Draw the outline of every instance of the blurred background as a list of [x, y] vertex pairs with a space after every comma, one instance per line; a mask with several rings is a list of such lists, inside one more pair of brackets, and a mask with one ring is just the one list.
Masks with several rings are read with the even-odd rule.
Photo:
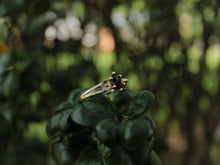
[[82, 0], [1, 0], [0, 5], [0, 147], [0, 165], [54, 165], [55, 163], [49, 155], [49, 140], [45, 132], [45, 126], [55, 107], [67, 98], [70, 91], [76, 88], [85, 88], [92, 86], [109, 77], [113, 70], [129, 79], [126, 87], [135, 92], [146, 89], [152, 91], [156, 96], [155, 102], [148, 112], [157, 124], [155, 150], [159, 155], [164, 165], [220, 165], [220, 159], [220, 75], [220, 2], [216, 0], [162, 0], [158, 1], [154, 0], [143, 1], [139, 0]]

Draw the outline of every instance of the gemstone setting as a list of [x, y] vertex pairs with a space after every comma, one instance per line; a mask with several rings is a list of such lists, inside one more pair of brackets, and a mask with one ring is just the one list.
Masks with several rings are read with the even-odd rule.
[[112, 87], [117, 90], [123, 89], [124, 85], [125, 87], [125, 83], [122, 79], [122, 76], [120, 75], [118, 75], [114, 72], [112, 72], [112, 74], [110, 78], [109, 77]]

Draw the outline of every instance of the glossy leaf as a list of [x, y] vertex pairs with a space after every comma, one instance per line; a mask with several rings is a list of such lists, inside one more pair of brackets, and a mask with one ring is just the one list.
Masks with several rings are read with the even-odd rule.
[[111, 148], [108, 147], [102, 144], [100, 144], [99, 147], [100, 153], [101, 151], [102, 159], [106, 165], [132, 165], [132, 163], [131, 159], [124, 149], [120, 146], [111, 147]]
[[57, 140], [53, 142], [50, 148], [50, 151], [57, 164], [74, 164], [74, 163], [79, 157], [81, 152], [85, 151], [83, 150], [92, 144], [89, 142], [86, 134], [75, 134], [74, 136], [70, 135], [72, 133], [70, 132], [67, 134], [62, 134], [65, 135], [59, 141]]
[[155, 131], [156, 127], [156, 124], [152, 118], [146, 114], [143, 115], [139, 117], [143, 119], [144, 119], [150, 122], [150, 126], [153, 131]]
[[58, 111], [68, 109], [73, 107], [73, 106], [70, 102], [66, 101], [58, 105], [55, 109], [55, 111]]
[[86, 149], [82, 152], [81, 153], [79, 157], [75, 163], [74, 165], [102, 165], [102, 162], [100, 154], [99, 154], [97, 149], [90, 147], [86, 147], [88, 148], [84, 148]]
[[72, 112], [72, 109], [69, 109], [61, 113], [58, 123], [58, 126], [61, 131], [65, 130], [66, 126], [67, 128], [67, 123], [68, 119], [70, 116]]
[[83, 90], [79, 88], [74, 90], [69, 94], [68, 99], [68, 101], [73, 105], [78, 104], [78, 102], [79, 98], [83, 91]]
[[123, 91], [120, 91], [116, 90], [113, 94], [113, 103], [119, 110], [122, 114], [126, 114], [128, 110], [130, 103], [131, 99], [134, 97], [134, 93], [129, 90], [125, 88]]
[[86, 99], [83, 102], [82, 100], [82, 104], [88, 109], [91, 109], [89, 105], [90, 105], [91, 101], [93, 103], [99, 104], [99, 106], [101, 106], [114, 115], [117, 116], [117, 112], [118, 113], [111, 101], [107, 95], [103, 94], [97, 94], [99, 95], [95, 95]]
[[153, 132], [151, 128], [150, 129], [150, 124], [147, 120], [141, 119], [135, 119], [137, 120], [132, 120], [125, 123], [122, 123], [121, 130], [120, 129], [122, 145], [128, 150], [134, 150], [140, 147], [142, 147], [145, 142], [153, 136]]
[[76, 159], [79, 154], [77, 152], [73, 152], [73, 150], [71, 150], [71, 148], [65, 145], [61, 142], [60, 141], [56, 141], [52, 143], [50, 147], [50, 151], [52, 156], [58, 165], [72, 165], [73, 163]]
[[146, 163], [144, 164], [151, 165], [162, 165], [162, 163], [158, 155], [157, 155], [153, 150], [147, 159]]
[[80, 125], [87, 126], [94, 126], [101, 121], [107, 119], [114, 119], [114, 118], [113, 114], [108, 111], [102, 106], [99, 105], [92, 102], [90, 102], [86, 107], [80, 104], [76, 105], [73, 110], [71, 116], [71, 118], [72, 120]]
[[61, 135], [62, 132], [60, 130], [58, 126], [58, 122], [61, 115], [60, 114], [56, 114], [52, 116], [50, 120], [49, 118], [49, 120], [46, 127], [46, 132], [49, 138], [52, 139], [53, 139]]
[[117, 121], [109, 119], [105, 120], [104, 120], [100, 122], [96, 125], [96, 128], [97, 136], [100, 141], [101, 142], [105, 145], [109, 147], [116, 144], [117, 142], [118, 144], [119, 130], [119, 123]]
[[146, 111], [151, 105], [154, 99], [154, 94], [152, 92], [145, 90], [140, 92], [131, 100], [131, 101], [128, 111], [127, 115], [135, 118], [141, 115], [146, 112]]
[[70, 145], [68, 144], [70, 143], [74, 143], [73, 145], [75, 146], [79, 144], [77, 143], [84, 144], [82, 143], [87, 143], [88, 138], [90, 131], [91, 130], [87, 127], [82, 126], [75, 123], [71, 120], [68, 120], [68, 125], [67, 129], [63, 133], [61, 137], [64, 144]]
[[69, 110], [60, 111], [54, 114], [49, 120], [46, 127], [46, 131], [49, 138], [53, 139], [59, 136], [64, 132], [66, 127], [67, 127], [67, 121], [71, 114], [72, 110], [73, 109], [67, 109]]
[[141, 147], [131, 151], [128, 151], [129, 154], [132, 159], [133, 164], [144, 165], [146, 164], [146, 160], [150, 153], [153, 146], [154, 140], [154, 138], [153, 138], [149, 141], [145, 141], [145, 142]]

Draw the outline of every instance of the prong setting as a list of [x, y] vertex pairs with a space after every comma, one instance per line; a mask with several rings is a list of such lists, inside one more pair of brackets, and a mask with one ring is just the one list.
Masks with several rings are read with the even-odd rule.
[[114, 89], [118, 86], [115, 85], [113, 85], [112, 88]]
[[122, 90], [125, 85], [127, 81], [127, 79], [121, 77], [123, 76], [121, 74], [117, 75], [116, 72], [112, 72], [111, 78], [109, 78], [111, 85], [112, 83], [112, 88], [117, 89], [115, 90], [120, 90], [122, 87]]
[[119, 91], [123, 91], [123, 88], [120, 88]]

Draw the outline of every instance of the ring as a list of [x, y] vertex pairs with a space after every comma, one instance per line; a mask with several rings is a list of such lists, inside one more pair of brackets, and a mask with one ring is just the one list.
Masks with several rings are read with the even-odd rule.
[[112, 72], [111, 76], [109, 78], [98, 84], [86, 91], [82, 94], [81, 95], [79, 99], [79, 101], [81, 101], [87, 98], [101, 93], [105, 93], [106, 94], [111, 92], [115, 90], [117, 90], [122, 91], [123, 89], [123, 88], [128, 80], [129, 79], [123, 78], [122, 79], [122, 75], [118, 75], [114, 72]]

